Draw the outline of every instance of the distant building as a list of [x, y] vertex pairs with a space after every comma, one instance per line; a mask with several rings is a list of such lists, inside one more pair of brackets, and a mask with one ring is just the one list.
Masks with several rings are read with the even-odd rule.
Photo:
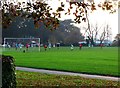
[[85, 40], [83, 41], [78, 42], [78, 44], [82, 44], [84, 46], [88, 45], [87, 44], [87, 42]]
[[[112, 43], [113, 42], [109, 40], [106, 40], [102, 41], [102, 44], [105, 46], [110, 46]], [[95, 43], [96, 46], [100, 45], [101, 41], [100, 40], [96, 40]]]
[[[103, 42], [102, 40], [102, 44], [105, 46], [111, 46], [112, 42], [113, 41], [108, 40], [104, 40]], [[96, 40], [95, 42], [94, 40], [94, 45], [97, 46], [99, 46], [101, 42], [100, 40]], [[78, 44], [87, 45], [87, 42], [85, 40], [83, 41], [78, 42]]]

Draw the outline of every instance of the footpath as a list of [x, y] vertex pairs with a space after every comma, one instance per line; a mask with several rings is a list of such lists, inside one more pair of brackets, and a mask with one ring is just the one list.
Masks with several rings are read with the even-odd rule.
[[118, 77], [102, 76], [100, 75], [93, 75], [87, 74], [75, 73], [69, 72], [59, 71], [51, 70], [37, 69], [32, 68], [20, 67], [16, 67], [16, 70], [26, 71], [31, 72], [37, 72], [50, 74], [63, 75], [77, 76], [80, 76], [86, 78], [98, 79], [107, 80], [116, 81], [120, 81], [120, 78]]

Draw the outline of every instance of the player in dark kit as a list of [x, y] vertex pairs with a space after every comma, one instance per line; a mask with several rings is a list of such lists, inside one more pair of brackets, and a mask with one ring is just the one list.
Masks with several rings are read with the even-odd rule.
[[80, 51], [82, 48], [82, 44], [80, 44], [79, 47]]
[[44, 45], [45, 52], [47, 49], [47, 45]]
[[29, 45], [30, 44], [26, 44], [26, 51], [28, 51]]

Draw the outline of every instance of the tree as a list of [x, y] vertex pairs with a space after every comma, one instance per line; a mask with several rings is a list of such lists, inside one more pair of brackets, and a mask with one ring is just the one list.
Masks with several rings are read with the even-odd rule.
[[117, 34], [115, 38], [117, 43], [117, 46], [120, 46], [120, 33], [118, 34]]
[[[40, 29], [35, 30], [34, 27], [34, 23], [33, 25], [34, 21], [32, 19], [30, 20], [25, 20], [24, 24], [22, 21], [24, 20], [24, 18], [18, 17], [17, 16], [13, 23], [11, 23], [11, 24], [8, 28], [4, 29], [3, 27], [2, 34], [2, 38], [8, 37], [12, 37], [12, 38], [14, 37], [18, 38], [25, 37], [29, 38], [27, 37], [40, 37], [41, 39], [41, 43], [46, 43], [48, 41], [54, 44], [55, 43], [62, 41], [60, 42], [65, 43], [67, 43], [65, 42], [72, 43], [77, 42], [84, 38], [81, 33], [80, 30], [81, 29], [73, 25], [70, 24], [74, 22], [73, 21], [69, 19], [68, 20], [60, 21], [59, 27], [54, 32], [50, 30], [47, 29], [41, 21], [40, 25], [42, 25], [38, 28]], [[69, 39], [72, 42], [68, 42]], [[25, 26], [28, 25], [30, 26]], [[70, 37], [71, 35], [71, 39]], [[75, 41], [72, 41], [73, 40]]]
[[81, 32], [81, 29], [73, 25], [74, 21], [73, 21], [70, 19], [62, 21], [60, 23], [60, 30], [64, 30], [60, 32], [63, 32], [61, 33], [63, 37], [63, 43], [68, 44], [78, 43], [80, 41], [84, 39], [84, 37]]
[[113, 41], [112, 46], [120, 46], [120, 33], [115, 36], [115, 40]]
[[107, 39], [109, 38], [111, 34], [110, 35], [110, 31], [111, 27], [110, 29], [109, 25], [106, 25], [104, 28], [104, 29], [100, 36], [100, 46], [102, 44], [105, 39], [109, 40]]
[[111, 30], [110, 25], [106, 24], [102, 25], [99, 27], [100, 26], [96, 23], [95, 25], [91, 24], [90, 25], [90, 31], [89, 29], [88, 31], [86, 27], [83, 27], [85, 30], [84, 36], [85, 34], [87, 37], [87, 44], [91, 43], [89, 44], [94, 45], [96, 45], [94, 44], [98, 41], [100, 41], [100, 46], [102, 44], [104, 40], [108, 40], [106, 41], [110, 40], [111, 34]]
[[[99, 7], [103, 9], [101, 10], [106, 10], [110, 12], [111, 13], [117, 12], [115, 11], [117, 10], [113, 7], [116, 6], [112, 4], [113, 2], [108, 1], [104, 1], [103, 3], [96, 5], [94, 1], [93, 2], [91, 1], [90, 3], [88, 2], [89, 3], [85, 2], [87, 3], [83, 2], [70, 2], [70, 6], [67, 13], [70, 14], [72, 8], [73, 10], [73, 7], [71, 6], [75, 5], [76, 7], [75, 11], [72, 13], [74, 14], [76, 18], [74, 19], [76, 23], [81, 23], [82, 21], [87, 22], [87, 26], [86, 30], [85, 30], [88, 35], [87, 43], [89, 44], [90, 42], [93, 46], [94, 44], [94, 38], [97, 36], [98, 32], [98, 31], [95, 27], [95, 30], [92, 30], [89, 19], [88, 15], [91, 10], [92, 12], [96, 10], [98, 6]], [[108, 37], [109, 32], [108, 34], [109, 31], [105, 29], [100, 36], [100, 39], [99, 39], [101, 42], [102, 43], [106, 37], [107, 35]], [[94, 33], [95, 31], [96, 33]], [[95, 34], [95, 36], [93, 35]]]
[[120, 40], [120, 33], [116, 35], [115, 38], [116, 40]]
[[53, 9], [49, 6], [43, 1], [37, 1], [34, 3], [27, 2], [27, 3], [24, 2], [20, 3], [22, 2], [18, 2], [12, 3], [13, 2], [2, 1], [2, 10], [1, 8], [2, 12], [1, 10], [2, 14], [2, 22], [3, 28], [7, 28], [13, 21], [15, 17], [22, 17], [26, 19], [32, 19], [34, 20], [34, 24], [37, 29], [40, 25], [39, 26], [39, 22], [43, 22], [47, 28], [50, 28], [48, 29], [52, 30], [57, 28], [59, 24], [59, 20], [57, 18], [58, 14], [56, 13], [51, 13], [49, 12]]
[[[41, 25], [38, 23], [42, 22], [46, 27], [46, 28], [51, 30], [51, 31], [55, 30], [59, 27], [60, 21], [59, 23], [59, 18], [61, 18], [61, 12], [64, 11], [65, 7], [65, 3], [60, 0], [58, 1], [61, 1], [61, 6], [57, 8], [57, 10], [51, 13], [51, 12], [53, 8], [47, 4], [46, 0], [31, 0], [35, 2], [31, 3], [32, 2], [11, 2], [13, 1], [8, 2], [8, 0], [3, 0], [1, 1], [0, 2], [0, 18], [2, 26], [2, 28], [8, 28], [14, 20], [17, 17], [21, 17], [25, 19], [25, 20], [30, 19], [32, 19], [34, 22], [35, 28], [38, 29]], [[120, 1], [119, 4], [117, 0], [111, 1], [105, 1], [98, 4], [95, 3], [94, 0], [89, 0], [86, 2], [83, 0], [82, 0], [79, 2], [74, 2], [70, 0], [69, 5], [71, 6], [69, 7], [67, 12], [65, 13], [66, 15], [75, 14], [73, 15], [77, 18], [74, 19], [75, 22], [80, 24], [82, 22], [88, 22], [88, 26], [87, 30], [90, 31], [90, 25], [88, 17], [88, 12], [92, 11], [92, 12], [96, 10], [98, 7], [102, 9], [102, 10], [106, 10], [112, 13], [116, 12], [116, 10], [115, 6], [118, 7], [116, 6], [120, 7]], [[74, 12], [71, 12], [72, 8], [73, 9], [72, 5], [76, 6]]]
[[[65, 4], [62, 2], [61, 1], [61, 6], [57, 8], [57, 10], [55, 12], [51, 13], [52, 9], [48, 4], [46, 4], [45, 0], [38, 0], [37, 2], [37, 0], [33, 3], [29, 2], [25, 3], [27, 2], [14, 2], [16, 3], [4, 1], [3, 0], [1, 1], [2, 9], [0, 9], [2, 13], [2, 24], [4, 28], [8, 27], [11, 24], [15, 17], [19, 16], [25, 18], [25, 19], [27, 18], [32, 19], [34, 20], [34, 24], [36, 27], [37, 29], [40, 25], [39, 26], [39, 22], [43, 22], [45, 26], [51, 30], [55, 30], [59, 25], [59, 20], [57, 19], [61, 17], [61, 11], [64, 11]], [[82, 2], [73, 2], [70, 0], [72, 2], [69, 2], [70, 6], [68, 9], [68, 13], [67, 11], [66, 14], [71, 14], [71, 12], [70, 12], [73, 7], [71, 6], [73, 5], [77, 6], [76, 7], [75, 11], [73, 13], [75, 16], [76, 17], [75, 20], [76, 23], [81, 23], [83, 20], [84, 22], [88, 21], [88, 30], [90, 29], [89, 22], [87, 15], [88, 11], [93, 11], [97, 9], [97, 7], [99, 7], [103, 9], [103, 10], [107, 10], [111, 12], [112, 13], [114, 13], [116, 11], [114, 7], [115, 5], [113, 2], [116, 2], [117, 4], [117, 1], [113, 0], [115, 1], [111, 2], [113, 1], [107, 1], [105, 0], [105, 1], [101, 3], [96, 5], [97, 4], [93, 1], [95, 0], [89, 0], [86, 2], [83, 0], [80, 1]]]

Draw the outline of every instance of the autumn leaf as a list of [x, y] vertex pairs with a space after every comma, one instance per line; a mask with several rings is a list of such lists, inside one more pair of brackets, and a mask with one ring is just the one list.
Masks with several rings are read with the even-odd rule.
[[61, 7], [62, 7], [66, 6], [62, 3], [64, 2], [61, 2]]
[[102, 7], [101, 4], [98, 4], [98, 7]]
[[40, 26], [39, 21], [34, 21], [35, 29], [38, 29]]
[[70, 13], [70, 9], [68, 9], [69, 14]]
[[74, 7], [70, 6], [70, 10], [71, 9]]
[[91, 5], [91, 9], [92, 11], [96, 10], [96, 8], [94, 4]]
[[[19, 1], [17, 5], [13, 3], [2, 3], [2, 15], [5, 16], [1, 19], [3, 19], [2, 25], [11, 24], [11, 21], [7, 20], [9, 19], [6, 19], [8, 16], [11, 17], [11, 20], [14, 20], [14, 18], [19, 16], [25, 18], [33, 18], [35, 20], [40, 22], [39, 18], [40, 20], [42, 17], [42, 20], [41, 22], [47, 21], [44, 23], [48, 22], [49, 19], [51, 23], [51, 24], [46, 24], [46, 28], [47, 27], [50, 25], [51, 25], [51, 28], [53, 28], [53, 29], [58, 26], [53, 27], [55, 24], [60, 22], [57, 22], [58, 21], [54, 19], [56, 18], [61, 18], [61, 11], [64, 11], [65, 6], [66, 5], [62, 3], [64, 2], [61, 2], [61, 6], [57, 8], [57, 10], [53, 12], [51, 16], [50, 10], [52, 10], [51, 6], [48, 6], [48, 4], [38, 1], [34, 2], [33, 4], [29, 3], [22, 2], [20, 3]], [[65, 12], [65, 15], [70, 15], [72, 13], [75, 15], [76, 19], [75, 22], [80, 23], [83, 21], [85, 22], [86, 20], [84, 17], [85, 13], [89, 12], [87, 11], [89, 10], [93, 11], [97, 9], [96, 6], [98, 6], [98, 7], [103, 9], [101, 10], [107, 10], [111, 12], [109, 13], [113, 13], [117, 11], [112, 8], [114, 8], [113, 4], [109, 1], [105, 1], [105, 2], [97, 4], [99, 5], [95, 5], [95, 3], [91, 2], [89, 2], [93, 4], [89, 4], [84, 2], [69, 2], [70, 7], [68, 7], [68, 12]], [[74, 11], [73, 12], [70, 10], [73, 9], [72, 5], [75, 5], [76, 6]], [[36, 27], [38, 27], [37, 22], [35, 24]], [[5, 15], [6, 13], [6, 12], [10, 15]], [[6, 27], [10, 27], [8, 26], [10, 25], [6, 26]], [[27, 7], [25, 5], [26, 3]], [[79, 15], [81, 16], [78, 16]]]
[[82, 18], [82, 21], [86, 22], [86, 18]]
[[58, 17], [61, 18], [61, 14], [59, 13], [58, 12]]
[[57, 12], [61, 11], [65, 11], [64, 10], [62, 7], [58, 7], [57, 11], [56, 9]]

